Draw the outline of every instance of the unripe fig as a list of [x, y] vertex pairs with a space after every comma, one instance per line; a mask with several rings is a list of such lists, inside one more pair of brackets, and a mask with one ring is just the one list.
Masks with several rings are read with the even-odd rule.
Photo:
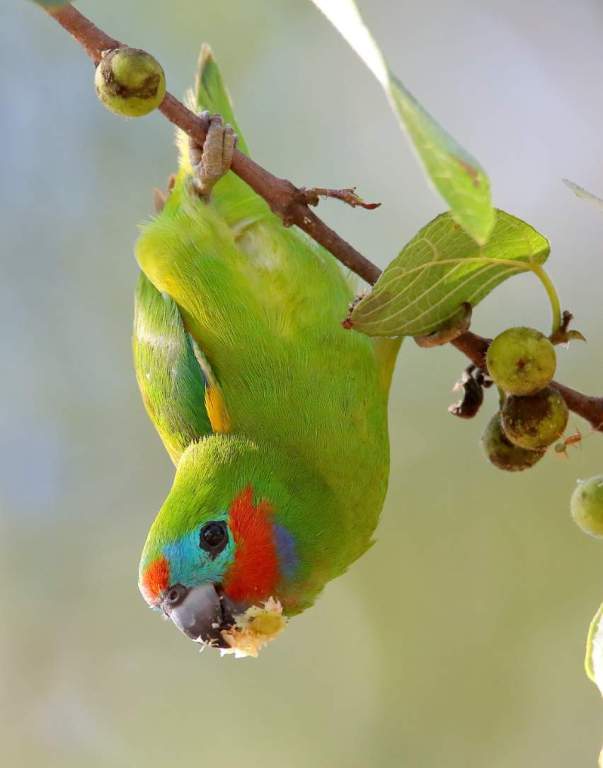
[[[587, 643], [585, 661], [585, 670], [587, 675], [597, 686], [603, 696], [603, 603], [593, 618], [589, 627], [587, 638]], [[603, 757], [603, 750], [601, 754]]]
[[491, 377], [500, 388], [508, 394], [519, 395], [526, 395], [534, 393], [548, 385], [554, 376], [556, 365], [556, 355], [554, 347], [547, 337], [536, 330], [523, 327], [509, 328], [496, 337], [490, 345], [486, 356], [488, 371]]
[[510, 441], [516, 445], [529, 450], [538, 450], [546, 448], [560, 437], [566, 428], [569, 415], [568, 407], [558, 390], [552, 387], [548, 387], [535, 394], [521, 397], [513, 395], [506, 398], [501, 411], [501, 421], [503, 430]]
[[95, 84], [97, 94], [102, 103], [111, 111], [121, 116], [134, 117], [146, 115], [158, 107], [162, 102], [166, 92], [165, 74], [159, 62], [145, 51], [125, 47], [112, 50], [104, 54], [96, 69]]
[[598, 475], [587, 480], [579, 481], [572, 495], [570, 503], [571, 515], [579, 527], [586, 533], [594, 537], [603, 538], [603, 475]]
[[531, 467], [544, 456], [545, 451], [526, 450], [510, 442], [502, 430], [501, 424], [500, 413], [496, 413], [488, 424], [482, 438], [482, 444], [488, 459], [494, 466], [507, 471], [520, 471]]

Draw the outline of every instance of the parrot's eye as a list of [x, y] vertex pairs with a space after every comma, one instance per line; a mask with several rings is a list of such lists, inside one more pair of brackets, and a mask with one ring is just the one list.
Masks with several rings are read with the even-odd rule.
[[200, 547], [208, 552], [214, 557], [224, 549], [228, 541], [228, 535], [226, 525], [224, 522], [213, 521], [206, 524], [201, 528], [200, 535]]

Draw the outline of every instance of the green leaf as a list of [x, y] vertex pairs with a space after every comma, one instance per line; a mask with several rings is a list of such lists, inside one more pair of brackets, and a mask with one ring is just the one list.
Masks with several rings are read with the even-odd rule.
[[602, 604], [594, 617], [590, 626], [588, 635], [585, 662], [585, 670], [587, 675], [597, 686], [603, 696], [603, 606]]
[[489, 180], [477, 161], [467, 152], [438, 124], [405, 87], [391, 72], [380, 50], [362, 19], [354, 0], [313, 0], [314, 4], [319, 8], [366, 64], [381, 84], [401, 124], [407, 131], [420, 157], [431, 180], [451, 209], [455, 221], [481, 245], [486, 242], [494, 226], [495, 214], [491, 201]]
[[542, 279], [543, 270], [540, 266], [547, 258], [550, 248], [548, 240], [525, 222], [498, 209], [494, 229], [486, 245], [480, 246], [461, 229], [449, 212], [440, 215], [420, 230], [382, 274], [370, 293], [355, 305], [349, 319], [355, 329], [371, 336], [425, 335], [438, 329], [451, 320], [465, 301], [473, 307], [499, 284], [514, 274], [532, 270]]

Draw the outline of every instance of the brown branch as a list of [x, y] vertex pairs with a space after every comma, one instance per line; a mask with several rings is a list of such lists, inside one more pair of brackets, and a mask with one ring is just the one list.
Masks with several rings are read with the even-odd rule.
[[[341, 262], [369, 283], [374, 283], [380, 274], [380, 270], [329, 227], [312, 211], [305, 201], [304, 193], [289, 181], [276, 177], [239, 151], [235, 150], [231, 169], [271, 206], [272, 211], [280, 217], [287, 226], [296, 225], [329, 251]], [[98, 63], [104, 51], [124, 46], [123, 44], [107, 35], [71, 5], [67, 5], [46, 11], [79, 42], [93, 61]], [[169, 121], [180, 128], [201, 145], [205, 140], [208, 125], [171, 94], [167, 93], [159, 109]]]
[[[273, 212], [279, 216], [287, 226], [296, 225], [327, 250], [342, 263], [370, 284], [375, 284], [381, 273], [380, 269], [367, 259], [329, 227], [310, 209], [308, 203], [315, 205], [320, 195], [336, 197], [352, 205], [363, 205], [363, 201], [355, 196], [353, 190], [326, 190], [321, 188], [307, 189], [297, 187], [289, 181], [275, 176], [239, 151], [235, 150], [231, 169], [268, 203]], [[53, 18], [83, 47], [90, 58], [97, 64], [103, 52], [124, 46], [121, 42], [107, 35], [70, 4], [61, 7], [46, 9], [48, 14]], [[168, 120], [201, 144], [206, 140], [207, 122], [196, 115], [171, 94], [167, 93], [159, 109]], [[570, 409], [588, 421], [595, 430], [603, 431], [603, 398], [588, 396], [554, 381], [554, 386], [561, 392]], [[490, 340], [468, 331], [450, 342], [482, 370], [487, 370], [485, 356]]]
[[484, 371], [487, 371], [486, 360], [486, 352], [492, 340], [480, 336], [470, 331], [467, 331], [450, 342], [451, 344], [464, 354], [479, 368]]
[[352, 207], [361, 207], [367, 210], [373, 210], [380, 207], [381, 203], [369, 203], [360, 198], [356, 192], [356, 188], [352, 188], [334, 189], [318, 187], [311, 187], [309, 188], [301, 187], [302, 201], [310, 205], [314, 206], [318, 205], [321, 197], [336, 199], [343, 202]]
[[70, 5], [65, 6], [45, 8], [48, 14], [54, 18], [85, 50], [94, 63], [98, 65], [103, 51], [123, 47], [122, 43], [109, 36], [101, 30], [92, 22]]

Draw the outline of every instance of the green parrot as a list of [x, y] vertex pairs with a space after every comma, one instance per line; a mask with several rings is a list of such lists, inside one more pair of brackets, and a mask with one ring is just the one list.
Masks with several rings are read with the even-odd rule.
[[141, 271], [136, 291], [133, 347], [136, 376], [144, 404], [176, 468], [174, 483], [149, 532], [140, 562], [139, 586], [146, 603], [167, 615], [181, 631], [195, 641], [227, 649], [228, 631], [246, 611], [272, 600], [288, 618], [310, 607], [327, 582], [341, 574], [370, 547], [386, 492], [389, 467], [387, 416], [388, 393], [400, 339], [371, 339], [341, 326], [354, 290], [335, 259], [299, 231], [285, 228], [261, 198], [231, 172], [225, 173], [237, 134], [239, 151], [248, 152], [211, 49], [202, 48], [196, 87], [189, 100], [194, 108], [214, 113], [203, 151], [179, 135], [180, 165], [158, 215], [143, 226], [135, 251]]

